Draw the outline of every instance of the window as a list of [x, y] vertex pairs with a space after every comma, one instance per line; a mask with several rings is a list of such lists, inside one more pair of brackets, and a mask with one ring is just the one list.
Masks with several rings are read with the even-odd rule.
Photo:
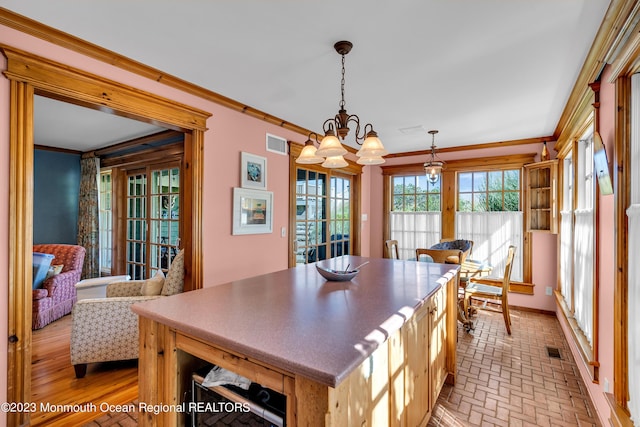
[[640, 312], [637, 308], [640, 303], [640, 267], [637, 261], [640, 256], [640, 112], [640, 74], [634, 74], [631, 79], [632, 85], [631, 100], [631, 132], [629, 168], [630, 178], [629, 205], [626, 211], [628, 226], [628, 235], [627, 239], [628, 245], [628, 317], [627, 321], [628, 329], [628, 358], [627, 362], [628, 368], [628, 380], [629, 396], [628, 407], [633, 421], [637, 424], [640, 419]]
[[593, 313], [595, 264], [594, 249], [595, 212], [594, 205], [595, 186], [593, 171], [593, 144], [591, 135], [585, 136], [578, 143], [578, 161], [576, 170], [577, 208], [574, 212], [574, 260], [573, 305], [569, 305], [578, 324], [589, 344], [593, 346]]
[[100, 256], [100, 270], [102, 275], [110, 275], [112, 267], [112, 233], [113, 229], [112, 218], [112, 179], [111, 170], [100, 171], [99, 194], [99, 234]]
[[398, 250], [400, 259], [409, 259], [415, 257], [415, 249], [420, 247], [427, 248], [438, 242], [441, 237], [441, 180], [433, 184], [428, 181], [425, 174], [417, 175], [395, 176], [391, 178], [393, 187], [392, 208], [389, 216], [390, 220], [390, 238], [398, 241]]
[[560, 306], [570, 325], [579, 348], [588, 366], [592, 367], [591, 376], [597, 380], [597, 362], [596, 358], [597, 338], [596, 320], [593, 314], [597, 312], [598, 298], [596, 290], [595, 221], [596, 205], [593, 148], [593, 125], [589, 124], [588, 128], [573, 145], [570, 151], [563, 155], [561, 164], [562, 188], [560, 235], [560, 291], [561, 299]]
[[502, 171], [467, 172], [460, 172], [458, 175], [458, 212], [516, 211], [520, 210], [520, 170], [510, 170]]
[[516, 169], [503, 170], [477, 171], [466, 172], [462, 171], [457, 173], [457, 193], [456, 238], [473, 240], [473, 257], [478, 259], [485, 260], [493, 267], [494, 272], [504, 271], [505, 264], [509, 246], [514, 245], [517, 249], [511, 277], [516, 281], [523, 281], [523, 214], [521, 208], [521, 169]]
[[[563, 188], [562, 192], [565, 196], [562, 201], [562, 208], [560, 214], [560, 277], [561, 283], [569, 284], [573, 282], [573, 194], [573, 166], [571, 152], [563, 159], [563, 171], [562, 182]], [[561, 293], [565, 301], [569, 301], [571, 306], [573, 301], [572, 286], [561, 286]]]
[[509, 244], [516, 245], [517, 251], [512, 276], [513, 281], [530, 281], [531, 245], [524, 242], [524, 228], [522, 207], [522, 167], [535, 161], [535, 154], [510, 154], [510, 155], [463, 159], [448, 161], [439, 181], [434, 187], [427, 186], [422, 163], [382, 166], [383, 182], [383, 220], [385, 225], [381, 247], [384, 252], [384, 239], [403, 240], [404, 249], [401, 258], [415, 258], [415, 248], [432, 246], [443, 238], [456, 238], [474, 240], [472, 257], [490, 262], [497, 274], [503, 270]]

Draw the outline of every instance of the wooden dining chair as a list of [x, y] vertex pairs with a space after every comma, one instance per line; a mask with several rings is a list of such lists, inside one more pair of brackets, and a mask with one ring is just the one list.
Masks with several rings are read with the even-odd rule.
[[509, 246], [507, 259], [501, 286], [494, 286], [475, 282], [473, 278], [469, 279], [469, 283], [465, 288], [465, 297], [464, 301], [465, 313], [468, 313], [473, 298], [495, 300], [500, 302], [500, 306], [503, 316], [507, 332], [510, 336], [511, 332], [511, 322], [508, 301], [508, 293], [513, 262], [516, 246]]
[[386, 252], [387, 258], [394, 259], [399, 259], [398, 246], [398, 241], [396, 240], [386, 240], [385, 242]]

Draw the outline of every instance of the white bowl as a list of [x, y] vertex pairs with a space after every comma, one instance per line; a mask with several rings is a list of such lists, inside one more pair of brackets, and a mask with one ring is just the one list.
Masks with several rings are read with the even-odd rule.
[[323, 267], [316, 265], [316, 269], [320, 275], [329, 281], [349, 281], [353, 279], [359, 272], [359, 270], [348, 270], [350, 271], [335, 270]]

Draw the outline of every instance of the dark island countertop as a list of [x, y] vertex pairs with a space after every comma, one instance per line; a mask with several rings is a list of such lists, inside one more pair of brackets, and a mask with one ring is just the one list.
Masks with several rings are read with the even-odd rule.
[[318, 262], [320, 266], [342, 270], [349, 264], [353, 267], [369, 261], [351, 282], [327, 282], [316, 270], [314, 263], [168, 297], [161, 298], [133, 305], [133, 312], [210, 343], [334, 388], [368, 357], [392, 333], [399, 329], [428, 298], [455, 275], [458, 265], [452, 265], [351, 256], [345, 256]]

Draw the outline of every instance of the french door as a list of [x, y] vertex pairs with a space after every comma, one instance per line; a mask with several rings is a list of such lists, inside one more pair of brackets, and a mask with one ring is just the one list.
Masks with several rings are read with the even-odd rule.
[[149, 278], [159, 270], [166, 272], [180, 245], [181, 224], [180, 219], [180, 168], [178, 163], [150, 166], [127, 173], [126, 194], [126, 235], [125, 239], [126, 255], [126, 273], [136, 280]]
[[353, 205], [352, 201], [353, 191], [353, 176], [308, 169], [298, 167], [295, 171], [296, 176], [295, 189], [295, 225], [294, 229], [295, 237], [293, 248], [295, 259], [295, 265], [304, 264], [352, 253], [354, 247], [351, 243], [353, 236]]

